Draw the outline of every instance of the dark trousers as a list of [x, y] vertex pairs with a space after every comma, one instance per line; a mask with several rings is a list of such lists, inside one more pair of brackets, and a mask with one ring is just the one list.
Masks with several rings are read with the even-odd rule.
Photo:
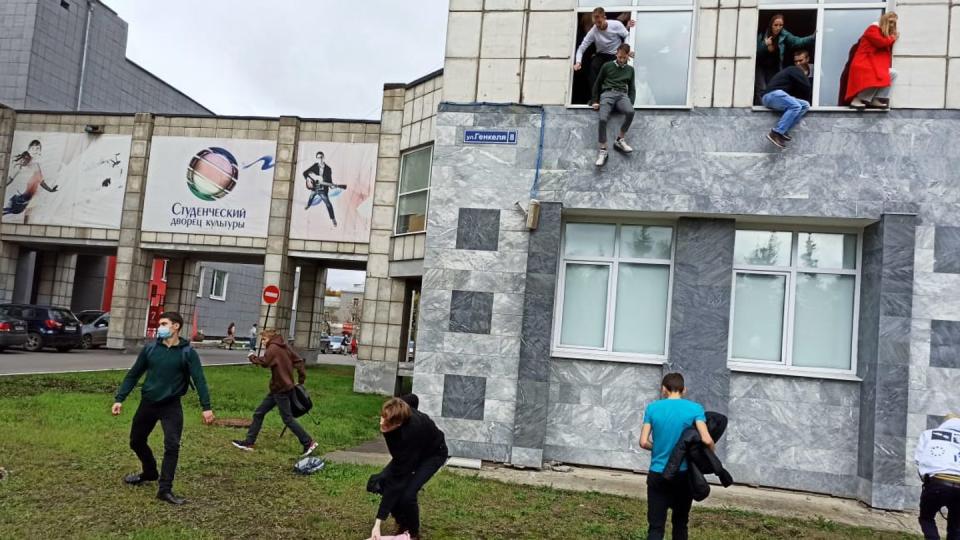
[[307, 208], [313, 205], [315, 200], [318, 198], [324, 203], [326, 207], [331, 220], [335, 220], [335, 215], [333, 206], [330, 200], [328, 190], [326, 189], [317, 189], [311, 193], [307, 204]]
[[307, 445], [312, 439], [292, 415], [290, 399], [292, 391], [284, 393], [268, 394], [257, 408], [254, 413], [252, 422], [246, 436], [245, 442], [250, 445], [254, 444], [262, 427], [264, 417], [276, 406], [283, 422], [288, 429], [295, 434], [302, 445]]
[[634, 111], [633, 106], [627, 94], [622, 92], [612, 90], [608, 90], [601, 95], [600, 100], [598, 127], [598, 140], [600, 144], [606, 144], [607, 140], [607, 124], [613, 112], [616, 111], [621, 112], [624, 116], [623, 122], [620, 128], [620, 132], [626, 133], [629, 129], [632, 123], [634, 116]]
[[944, 507], [948, 508], [947, 521], [947, 540], [960, 540], [960, 486], [951, 485], [935, 480], [928, 480], [923, 487], [920, 502], [919, 524], [926, 540], [940, 540], [940, 536], [936, 524], [936, 515]]
[[[142, 478], [151, 480], [159, 479], [159, 492], [171, 491], [178, 461], [183, 424], [183, 413], [180, 399], [176, 398], [162, 403], [154, 403], [142, 400], [133, 418], [130, 435], [130, 448], [135, 452], [142, 464]], [[148, 443], [148, 438], [159, 420], [164, 436], [164, 449], [162, 466], [158, 475], [157, 463]]]
[[673, 480], [668, 481], [659, 473], [650, 472], [647, 479], [648, 513], [648, 540], [660, 540], [664, 538], [667, 513], [668, 509], [672, 510], [672, 540], [687, 540], [688, 536], [687, 526], [693, 498], [686, 472], [678, 473]]
[[591, 60], [589, 75], [589, 88], [592, 96], [594, 85], [599, 75], [601, 67], [608, 62], [616, 60], [616, 55], [611, 54], [596, 53]]
[[447, 447], [443, 447], [440, 453], [425, 460], [418, 465], [402, 494], [392, 513], [397, 523], [408, 530], [413, 537], [419, 535], [420, 523], [418, 496], [419, 491], [442, 467], [448, 458]]

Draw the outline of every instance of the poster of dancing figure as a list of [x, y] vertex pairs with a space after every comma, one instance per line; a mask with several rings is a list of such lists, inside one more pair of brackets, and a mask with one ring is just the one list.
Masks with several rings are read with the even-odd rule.
[[295, 179], [295, 183], [290, 235], [294, 239], [367, 243], [369, 240], [370, 228], [373, 206], [373, 191], [376, 167], [377, 144], [318, 142], [300, 142]]
[[82, 133], [16, 131], [14, 135], [10, 162], [6, 173], [2, 222], [7, 223], [119, 229], [126, 182], [131, 135], [90, 135]]

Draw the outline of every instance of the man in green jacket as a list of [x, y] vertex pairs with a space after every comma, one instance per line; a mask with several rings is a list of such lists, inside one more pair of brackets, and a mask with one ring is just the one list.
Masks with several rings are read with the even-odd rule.
[[[183, 321], [181, 314], [174, 312], [165, 312], [160, 315], [156, 342], [148, 343], [140, 353], [135, 363], [127, 373], [115, 397], [112, 413], [115, 417], [122, 412], [122, 403], [137, 384], [145, 372], [146, 378], [142, 388], [142, 398], [132, 422], [130, 437], [130, 446], [142, 463], [142, 472], [128, 475], [124, 478], [124, 482], [131, 485], [140, 485], [146, 482], [159, 480], [158, 499], [176, 505], [184, 504], [186, 500], [173, 494], [172, 485], [178, 460], [183, 426], [183, 411], [180, 399], [187, 392], [191, 378], [197, 390], [202, 408], [203, 423], [209, 425], [214, 421], [214, 414], [211, 409], [209, 393], [198, 354], [189, 346], [189, 341], [180, 337]], [[157, 464], [147, 439], [159, 420], [164, 434], [164, 450], [162, 467], [158, 473]]]
[[622, 152], [629, 153], [634, 150], [626, 143], [624, 137], [632, 122], [634, 114], [633, 104], [636, 96], [636, 89], [634, 69], [627, 63], [630, 55], [630, 46], [624, 42], [617, 48], [616, 59], [603, 65], [593, 87], [593, 109], [599, 111], [599, 154], [596, 164], [599, 168], [606, 163], [608, 157], [607, 144], [607, 123], [611, 114], [615, 110], [624, 114], [624, 119], [613, 147]]

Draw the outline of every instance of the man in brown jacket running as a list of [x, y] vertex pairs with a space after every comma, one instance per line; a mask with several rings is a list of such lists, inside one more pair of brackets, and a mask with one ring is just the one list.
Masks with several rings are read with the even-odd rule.
[[251, 363], [271, 369], [271, 377], [268, 394], [254, 412], [252, 423], [244, 440], [231, 441], [236, 448], [247, 451], [252, 451], [262, 425], [264, 417], [276, 406], [286, 427], [296, 435], [303, 448], [303, 456], [308, 456], [318, 447], [318, 443], [313, 440], [293, 417], [291, 409], [291, 397], [294, 390], [294, 368], [298, 372], [300, 386], [305, 383], [306, 373], [303, 359], [288, 346], [284, 339], [275, 329], [268, 328], [261, 331], [261, 342], [266, 344], [264, 357], [251, 352], [248, 357]]

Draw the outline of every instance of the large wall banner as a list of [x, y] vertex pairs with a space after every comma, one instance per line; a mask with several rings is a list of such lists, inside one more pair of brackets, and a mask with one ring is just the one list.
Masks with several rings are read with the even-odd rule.
[[152, 139], [144, 205], [142, 227], [143, 231], [261, 237], [267, 236], [276, 142], [269, 140], [221, 139], [158, 136]]
[[126, 182], [131, 135], [90, 135], [83, 133], [39, 132], [15, 131], [6, 183], [2, 222], [9, 223], [119, 229]]
[[290, 237], [294, 239], [368, 243], [373, 206], [373, 193], [377, 154], [377, 144], [318, 142], [301, 142], [298, 149], [298, 160], [294, 179], [293, 202]]

